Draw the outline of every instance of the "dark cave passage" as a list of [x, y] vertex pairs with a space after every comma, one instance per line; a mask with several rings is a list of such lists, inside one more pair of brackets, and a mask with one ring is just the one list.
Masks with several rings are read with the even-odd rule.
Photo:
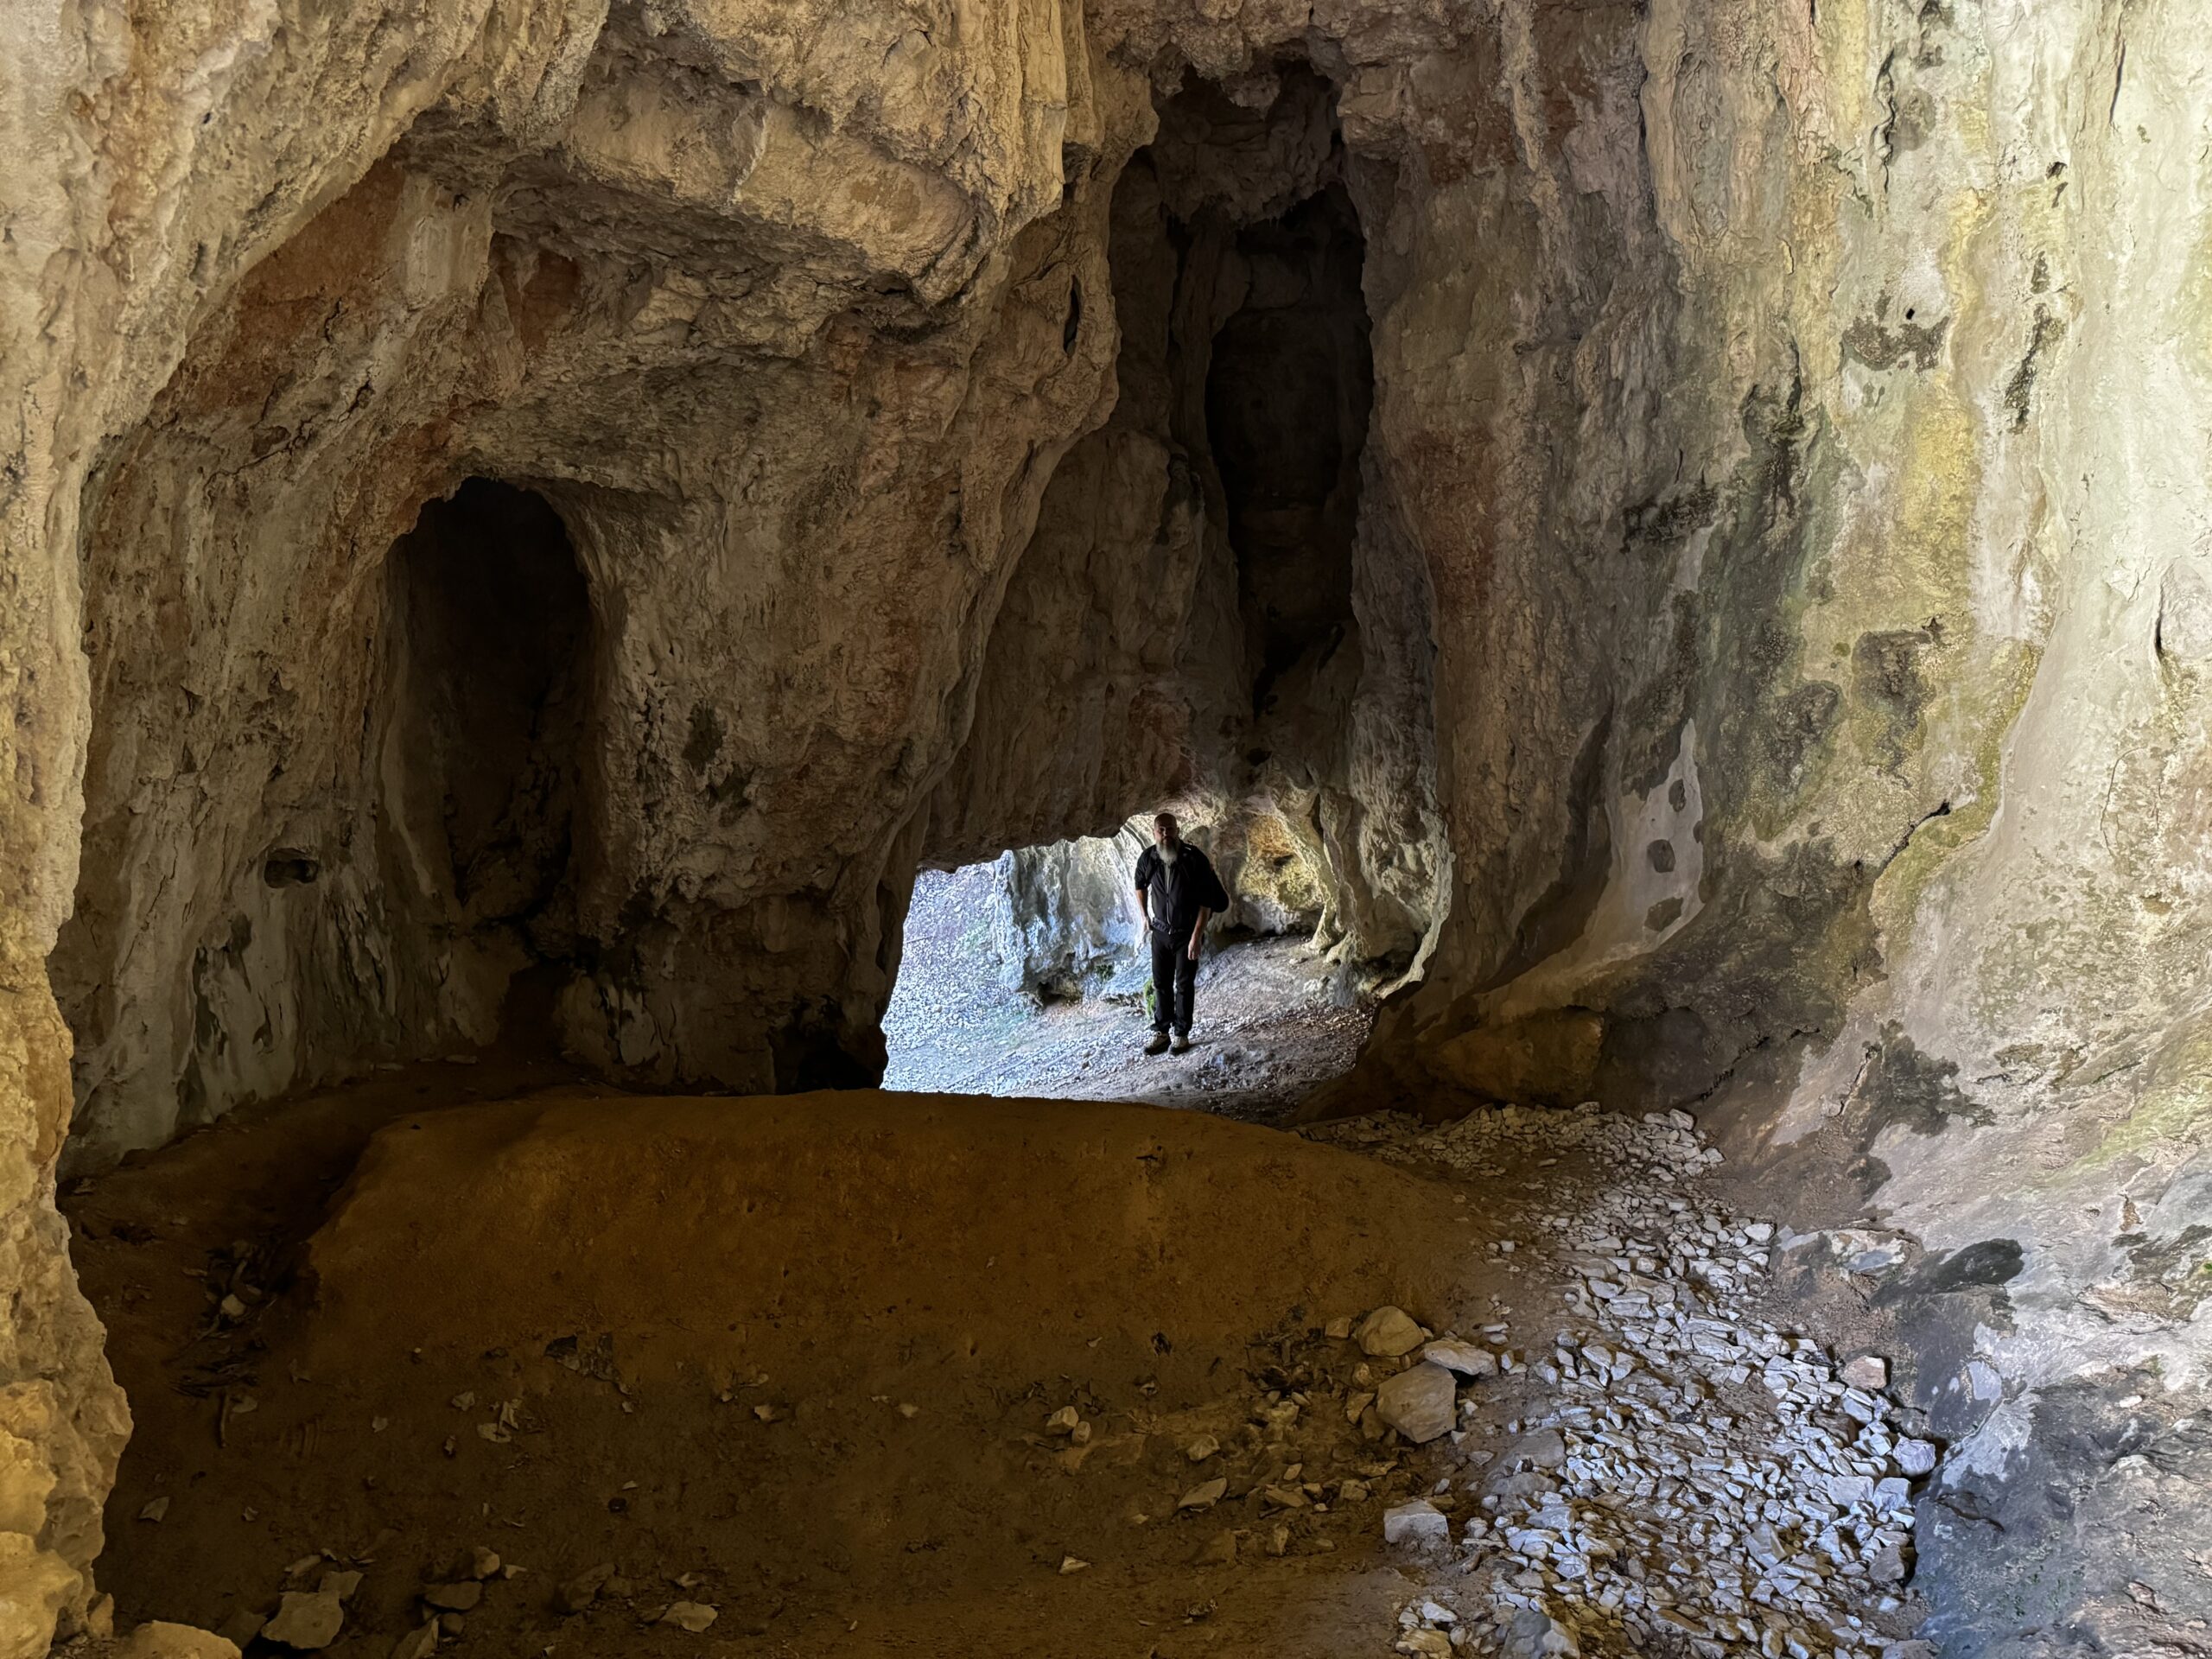
[[1235, 554], [1255, 715], [1266, 714], [1275, 683], [1303, 664], [1318, 668], [1350, 629], [1361, 460], [1373, 394], [1369, 320], [1360, 288], [1365, 246], [1351, 199], [1338, 181], [1282, 214], [1239, 231], [1223, 284], [1242, 283], [1243, 300], [1214, 336], [1205, 391], [1206, 438], [1226, 501], [1228, 540]]
[[426, 504], [414, 528], [394, 544], [388, 563], [391, 636], [387, 779], [399, 779], [398, 810], [418, 844], [442, 850], [428, 867], [456, 926], [515, 925], [541, 960], [574, 950], [572, 858], [579, 813], [580, 761], [587, 733], [591, 618], [588, 590], [561, 518], [542, 496], [511, 484], [471, 478], [451, 498]]

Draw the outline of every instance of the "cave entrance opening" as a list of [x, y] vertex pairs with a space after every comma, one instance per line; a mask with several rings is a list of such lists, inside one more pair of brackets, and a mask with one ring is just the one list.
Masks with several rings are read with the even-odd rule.
[[1198, 970], [1190, 1052], [1149, 1056], [1151, 950], [1135, 910], [1134, 874], [1149, 819], [1139, 817], [1109, 837], [1083, 837], [1010, 850], [990, 861], [919, 872], [906, 921], [899, 970], [882, 1024], [889, 1058], [882, 1086], [893, 1090], [1190, 1104], [1253, 1121], [1283, 1122], [1308, 1091], [1349, 1067], [1364, 1035], [1370, 1011], [1313, 952], [1313, 912], [1281, 907], [1282, 871], [1246, 823], [1235, 820], [1192, 829], [1192, 840], [1207, 848], [1232, 896], [1230, 912], [1211, 923]]
[[388, 819], [409, 843], [425, 925], [477, 957], [480, 981], [505, 1002], [499, 1039], [517, 1051], [552, 1050], [551, 981], [576, 952], [575, 868], [589, 727], [594, 623], [588, 586], [562, 517], [541, 493], [508, 482], [472, 477], [448, 497], [425, 504], [413, 528], [394, 543], [387, 564], [389, 648], [381, 773]]

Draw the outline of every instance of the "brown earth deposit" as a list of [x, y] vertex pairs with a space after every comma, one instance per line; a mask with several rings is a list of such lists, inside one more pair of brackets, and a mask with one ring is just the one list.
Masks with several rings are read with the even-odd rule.
[[[108, 1517], [124, 1621], [163, 1616], [238, 1633], [329, 1571], [361, 1570], [337, 1653], [385, 1656], [480, 1546], [503, 1560], [461, 1618], [470, 1650], [496, 1654], [1338, 1654], [1388, 1628], [1405, 1587], [1381, 1553], [1380, 1503], [1418, 1488], [1394, 1436], [1342, 1409], [1364, 1356], [1319, 1331], [1327, 1320], [1395, 1301], [1440, 1330], [1494, 1286], [1463, 1188], [1341, 1150], [1199, 1114], [1135, 1106], [856, 1093], [747, 1101], [588, 1098], [574, 1089], [450, 1109], [411, 1109], [413, 1073], [380, 1081], [380, 1106], [338, 1096], [214, 1129], [105, 1178], [77, 1200], [88, 1280], [141, 1421]], [[280, 1172], [340, 1160], [376, 1116], [386, 1120], [303, 1252], [266, 1198]], [[718, 1609], [705, 1637], [656, 1620], [684, 1600]], [[1230, 1484], [1204, 1506], [1178, 1503], [1217, 1473]], [[1301, 1496], [1294, 1511], [1261, 1496], [1286, 1479]], [[609, 1563], [608, 1585], [584, 1595], [578, 1577]], [[1204, 1434], [1225, 1448], [1194, 1464], [1187, 1448]]]

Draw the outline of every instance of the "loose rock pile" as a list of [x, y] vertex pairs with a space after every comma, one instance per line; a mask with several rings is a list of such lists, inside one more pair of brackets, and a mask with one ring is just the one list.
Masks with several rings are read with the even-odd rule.
[[[1495, 1454], [1455, 1432], [1457, 1470], [1427, 1499], [1395, 1506], [1384, 1520], [1386, 1539], [1440, 1556], [1452, 1548], [1449, 1487], [1473, 1494], [1478, 1510], [1459, 1525], [1455, 1560], [1400, 1618], [1403, 1654], [1688, 1651], [1705, 1656], [1757, 1651], [1771, 1659], [1916, 1659], [1924, 1645], [1902, 1640], [1910, 1612], [1899, 1592], [1911, 1569], [1912, 1491], [1939, 1456], [1884, 1392], [1888, 1367], [1877, 1355], [1838, 1363], [1816, 1344], [1762, 1317], [1756, 1292], [1775, 1239], [1772, 1224], [1736, 1217], [1694, 1186], [1719, 1157], [1681, 1112], [1631, 1120], [1586, 1107], [1571, 1114], [1504, 1109], [1430, 1129], [1408, 1120], [1355, 1120], [1314, 1134], [1394, 1161], [1436, 1164], [1475, 1175], [1510, 1166], [1565, 1166], [1541, 1196], [1541, 1240], [1495, 1242], [1525, 1274], [1564, 1274], [1568, 1325], [1500, 1357], [1503, 1370], [1524, 1365], [1540, 1401]], [[1420, 1364], [1382, 1384], [1409, 1396], [1394, 1426], [1428, 1432], [1444, 1414], [1436, 1343]], [[1481, 1409], [1471, 1397], [1454, 1408], [1471, 1419]]]

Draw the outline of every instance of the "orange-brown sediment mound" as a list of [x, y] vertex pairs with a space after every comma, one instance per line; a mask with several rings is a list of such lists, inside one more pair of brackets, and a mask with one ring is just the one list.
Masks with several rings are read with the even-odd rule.
[[477, 1352], [496, 1344], [532, 1357], [566, 1338], [612, 1338], [625, 1371], [671, 1362], [725, 1371], [949, 1361], [1000, 1374], [1062, 1368], [1077, 1354], [1103, 1370], [1124, 1358], [1168, 1379], [1177, 1354], [1215, 1353], [1294, 1313], [1318, 1320], [1389, 1300], [1436, 1319], [1466, 1290], [1468, 1217], [1437, 1184], [1334, 1149], [1200, 1115], [1127, 1105], [853, 1093], [765, 1098], [520, 1101], [400, 1118], [378, 1135], [311, 1253], [320, 1294], [310, 1339], [315, 1364], [376, 1364], [413, 1350]]

